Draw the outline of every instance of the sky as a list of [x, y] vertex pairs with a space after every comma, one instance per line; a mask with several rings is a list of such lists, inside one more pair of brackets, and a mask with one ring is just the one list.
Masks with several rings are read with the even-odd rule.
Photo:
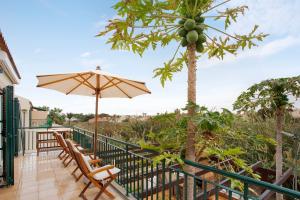
[[[173, 111], [177, 108], [185, 108], [187, 93], [187, 72], [185, 68], [181, 73], [175, 74], [172, 82], [168, 82], [163, 89], [158, 78], [153, 78], [153, 70], [171, 58], [176, 47], [173, 43], [169, 47], [146, 51], [143, 57], [126, 51], [111, 50], [110, 45], [106, 43], [107, 37], [100, 38], [94, 37], [99, 31], [104, 29], [107, 20], [116, 17], [116, 12], [111, 8], [117, 1], [109, 0], [91, 0], [87, 1], [79, 0], [0, 0], [1, 4], [0, 21], [0, 28], [5, 38], [22, 77], [20, 84], [16, 86], [16, 94], [29, 99], [36, 106], [46, 105], [52, 108], [57, 107], [62, 108], [64, 112], [94, 113], [94, 98], [71, 95], [66, 95], [50, 90], [36, 87], [37, 82], [36, 75], [73, 72], [93, 70], [98, 64], [105, 71], [132, 79], [146, 82], [148, 88], [153, 92], [149, 95], [144, 95], [131, 99], [100, 99], [100, 112], [112, 114], [153, 114]], [[247, 33], [256, 23], [260, 26], [258, 30], [271, 35], [256, 48], [242, 52], [237, 56], [227, 55], [224, 60], [209, 60], [205, 55], [197, 61], [197, 103], [213, 109], [227, 108], [232, 109], [232, 105], [240, 93], [253, 84], [269, 78], [287, 77], [300, 75], [300, 0], [233, 0], [218, 10], [238, 5], [248, 5], [249, 9], [244, 16], [239, 17], [239, 22], [232, 25], [228, 31], [234, 33]], [[219, 25], [212, 21], [210, 25]]]

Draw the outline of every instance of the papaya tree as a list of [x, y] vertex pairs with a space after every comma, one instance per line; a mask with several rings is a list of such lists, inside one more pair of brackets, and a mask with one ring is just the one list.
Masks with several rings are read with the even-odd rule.
[[[234, 104], [234, 109], [241, 112], [245, 112], [263, 110], [268, 110], [269, 114], [271, 112], [276, 119], [276, 125], [275, 129], [276, 135], [276, 151], [275, 155], [276, 171], [276, 181], [280, 178], [283, 172], [283, 161], [282, 144], [282, 140], [283, 134], [282, 134], [284, 122], [284, 114], [293, 108], [293, 100], [294, 100], [300, 97], [300, 76], [295, 77], [274, 79], [266, 80], [254, 85], [249, 88], [239, 96]], [[283, 198], [281, 194], [277, 194], [276, 199], [278, 200]]]
[[[181, 71], [186, 64], [188, 70], [187, 99], [189, 103], [196, 103], [196, 77], [197, 59], [205, 54], [209, 58], [214, 58], [223, 59], [226, 54], [237, 54], [240, 49], [251, 48], [256, 45], [256, 42], [261, 41], [267, 36], [262, 33], [257, 33], [258, 26], [256, 24], [248, 34], [229, 33], [228, 29], [232, 23], [236, 22], [239, 16], [244, 14], [247, 9], [245, 5], [218, 10], [231, 0], [225, 0], [219, 3], [214, 0], [119, 0], [113, 7], [117, 13], [117, 17], [108, 21], [106, 27], [97, 36], [109, 35], [107, 43], [111, 44], [112, 49], [116, 49], [129, 50], [142, 56], [147, 49], [152, 48], [154, 51], [158, 46], [163, 47], [177, 45], [174, 49], [174, 53], [170, 60], [165, 62], [163, 66], [159, 67], [154, 70], [154, 76], [159, 77], [163, 87], [167, 80], [172, 80], [174, 73]], [[189, 120], [187, 128], [186, 154], [185, 158], [195, 162], [195, 126], [192, 120]], [[188, 110], [188, 116], [193, 117], [196, 109], [191, 106]], [[192, 181], [188, 181], [188, 194], [193, 194]], [[185, 170], [193, 174], [193, 168], [187, 166]]]

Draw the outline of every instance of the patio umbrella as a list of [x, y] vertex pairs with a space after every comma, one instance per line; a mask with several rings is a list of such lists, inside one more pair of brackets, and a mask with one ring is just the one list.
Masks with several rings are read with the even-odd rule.
[[95, 130], [93, 140], [94, 154], [96, 157], [97, 145], [97, 140], [98, 118], [98, 110], [99, 98], [132, 98], [136, 96], [144, 94], [151, 93], [149, 89], [146, 87], [145, 83], [120, 77], [121, 76], [114, 75], [101, 71], [99, 66], [96, 70], [92, 71], [81, 72], [61, 74], [41, 75], [37, 76], [38, 82], [37, 87], [41, 87], [55, 90], [67, 94], [65, 95], [73, 94], [75, 95], [92, 96], [96, 98], [95, 111]]

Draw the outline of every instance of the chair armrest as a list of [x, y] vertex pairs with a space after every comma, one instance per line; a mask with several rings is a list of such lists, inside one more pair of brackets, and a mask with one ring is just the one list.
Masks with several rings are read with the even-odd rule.
[[78, 150], [82, 153], [87, 154], [92, 153], [90, 150], [86, 149], [80, 149], [82, 150]]
[[92, 159], [94, 160], [89, 160], [90, 165], [91, 164], [95, 164], [100, 163], [103, 161], [100, 159]]
[[107, 170], [112, 169], [115, 167], [112, 165], [107, 165], [109, 166], [105, 166], [100, 168], [95, 169], [95, 170], [88, 174], [91, 178], [92, 177], [96, 174], [100, 172], [107, 171], [105, 170], [109, 171]]

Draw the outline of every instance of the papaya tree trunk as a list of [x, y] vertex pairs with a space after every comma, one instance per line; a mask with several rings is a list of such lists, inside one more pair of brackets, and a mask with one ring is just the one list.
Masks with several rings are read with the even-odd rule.
[[[196, 49], [195, 44], [190, 44], [192, 45], [188, 45], [187, 49], [188, 65], [188, 103], [196, 104]], [[194, 123], [190, 120], [189, 119], [187, 126], [187, 133], [186, 148], [185, 159], [192, 161], [195, 161], [195, 127]], [[192, 200], [193, 198], [193, 178], [189, 177], [187, 181], [187, 194], [184, 195], [187, 195], [187, 200]], [[190, 117], [194, 116], [195, 112], [195, 107], [191, 106], [189, 106], [188, 111], [188, 116]], [[190, 166], [185, 166], [185, 170], [191, 174], [194, 174], [194, 168]]]
[[[282, 147], [282, 139], [283, 133], [282, 135], [283, 123], [283, 119], [284, 115], [283, 108], [277, 108], [276, 113], [276, 152], [275, 157], [276, 161], [276, 180], [279, 180], [282, 175], [283, 167]], [[283, 200], [283, 195], [278, 193], [276, 193], [276, 200]]]

